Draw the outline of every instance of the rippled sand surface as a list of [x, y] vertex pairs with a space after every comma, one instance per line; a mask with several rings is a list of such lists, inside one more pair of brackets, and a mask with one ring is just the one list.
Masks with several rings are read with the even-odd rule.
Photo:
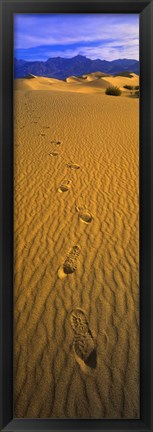
[[107, 96], [104, 92], [105, 85], [102, 79], [93, 81], [89, 79], [86, 87], [80, 82], [54, 83], [48, 82], [46, 89], [40, 88], [40, 80], [36, 79], [16, 83], [14, 103], [15, 136], [14, 143], [15, 190], [14, 197], [14, 417], [37, 418], [139, 418], [139, 262], [138, 243], [139, 239], [138, 176], [139, 141], [138, 130], [139, 100], [129, 96], [126, 92], [120, 97]]

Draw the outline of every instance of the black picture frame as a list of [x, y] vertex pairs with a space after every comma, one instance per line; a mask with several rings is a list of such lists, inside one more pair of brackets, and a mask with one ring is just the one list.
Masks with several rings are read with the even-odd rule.
[[[1, 196], [0, 211], [1, 236], [0, 245], [0, 300], [1, 308], [0, 327], [1, 331], [0, 362], [1, 379], [0, 392], [0, 430], [9, 432], [18, 431], [81, 431], [130, 431], [153, 432], [153, 322], [153, 189], [153, 120], [153, 83], [153, 0], [98, 0], [94, 1], [88, 0], [53, 0], [25, 0], [0, 0], [0, 28], [1, 32], [0, 41], [0, 87], [0, 105], [0, 152], [1, 172], [0, 191]], [[13, 419], [13, 13], [43, 13], [45, 12], [98, 13], [140, 13], [140, 19], [140, 152], [140, 328], [140, 390], [141, 394], [140, 405], [140, 419], [136, 420], [91, 420]]]

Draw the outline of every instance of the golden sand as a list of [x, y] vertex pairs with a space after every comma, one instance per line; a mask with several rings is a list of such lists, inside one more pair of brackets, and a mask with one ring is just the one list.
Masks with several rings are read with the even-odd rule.
[[37, 418], [139, 418], [139, 261], [138, 246], [139, 236], [138, 177], [139, 147], [138, 125], [139, 100], [124, 90], [121, 97], [106, 96], [105, 89], [109, 84], [118, 85], [123, 89], [124, 84], [138, 85], [138, 77], [134, 75], [132, 79], [123, 77], [96, 77], [92, 76], [78, 81], [72, 77], [66, 82], [45, 78], [20, 79], [15, 81], [14, 104], [15, 135], [14, 146], [15, 193], [14, 198], [14, 384], [14, 417]]

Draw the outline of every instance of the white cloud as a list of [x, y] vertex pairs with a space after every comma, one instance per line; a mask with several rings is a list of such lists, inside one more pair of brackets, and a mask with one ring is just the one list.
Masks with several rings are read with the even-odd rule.
[[65, 18], [61, 14], [58, 16], [53, 14], [45, 16], [41, 15], [41, 17], [38, 16], [20, 15], [15, 14], [15, 35], [16, 43], [18, 48], [28, 48], [32, 47], [36, 44], [38, 46], [46, 44], [63, 44], [79, 42], [83, 41], [88, 42], [106, 40], [114, 37], [114, 40], [119, 34], [121, 40], [128, 37], [129, 39], [138, 38], [138, 16], [136, 15], [131, 16], [127, 15], [106, 15], [101, 14], [83, 15], [84, 14], [76, 15], [66, 14]]

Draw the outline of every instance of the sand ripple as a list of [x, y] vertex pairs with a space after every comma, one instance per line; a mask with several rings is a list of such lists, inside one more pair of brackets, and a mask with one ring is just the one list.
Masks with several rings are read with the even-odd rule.
[[[15, 97], [15, 141], [14, 252], [14, 336], [15, 343], [14, 354], [14, 413], [15, 417], [36, 418], [137, 418], [139, 414], [139, 302], [138, 201], [138, 100], [125, 97], [111, 99], [103, 94], [90, 94], [61, 91], [31, 91], [28, 87], [26, 91], [17, 91]], [[75, 334], [70, 324], [70, 312], [77, 308], [84, 310], [87, 319], [82, 326], [89, 327], [92, 331], [81, 335]], [[65, 264], [66, 256], [70, 264], [74, 264], [73, 270], [63, 278], [58, 278], [58, 269]], [[96, 362], [93, 368], [86, 361], [92, 352], [96, 352]], [[80, 253], [73, 261], [73, 249], [74, 245], [79, 245]], [[63, 192], [66, 184], [71, 188], [65, 193], [58, 193], [60, 187]]]

